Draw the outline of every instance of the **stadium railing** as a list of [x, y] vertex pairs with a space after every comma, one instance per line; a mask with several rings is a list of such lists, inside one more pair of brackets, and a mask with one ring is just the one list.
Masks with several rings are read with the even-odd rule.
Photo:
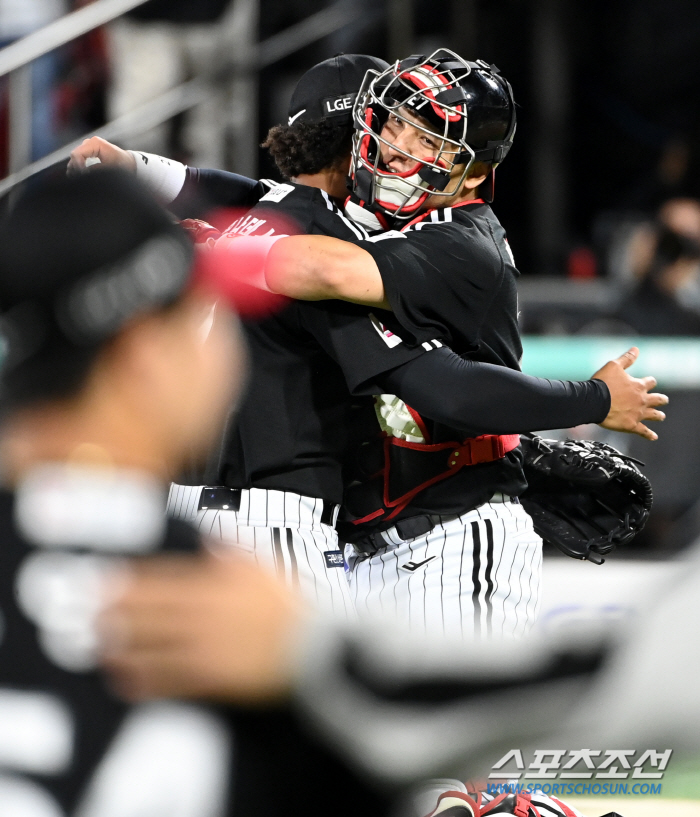
[[0, 195], [36, 173], [67, 157], [84, 138], [96, 135], [112, 141], [118, 141], [143, 132], [192, 107], [227, 84], [235, 82], [238, 114], [232, 137], [244, 158], [238, 170], [255, 176], [257, 100], [257, 75], [260, 70], [320, 39], [341, 29], [358, 18], [362, 8], [340, 1], [261, 42], [256, 42], [260, 0], [235, 0], [222, 25], [237, 45], [204, 75], [199, 75], [98, 129], [86, 134], [37, 161], [30, 162], [31, 128], [31, 89], [30, 70], [32, 61], [47, 53], [143, 4], [147, 0], [95, 0], [95, 2], [67, 15], [0, 50], [0, 77], [9, 74], [10, 174], [0, 181]]

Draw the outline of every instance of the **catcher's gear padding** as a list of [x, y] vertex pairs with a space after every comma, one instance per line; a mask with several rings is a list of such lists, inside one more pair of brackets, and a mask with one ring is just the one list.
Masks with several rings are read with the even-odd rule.
[[582, 813], [577, 809], [554, 796], [547, 795], [541, 791], [536, 790], [532, 792], [524, 792], [502, 793], [495, 796], [486, 792], [481, 792], [477, 796], [480, 807], [479, 817], [496, 817], [496, 815], [515, 815], [515, 817], [583, 817]]
[[535, 435], [522, 435], [521, 440], [524, 457], [524, 470], [529, 488], [519, 499], [533, 520], [535, 529], [540, 536], [573, 558], [589, 560], [602, 565], [605, 556], [618, 545], [626, 544], [643, 528], [648, 518], [653, 498], [650, 482], [637, 466], [636, 461], [603, 442], [570, 440], [563, 441], [545, 440]]

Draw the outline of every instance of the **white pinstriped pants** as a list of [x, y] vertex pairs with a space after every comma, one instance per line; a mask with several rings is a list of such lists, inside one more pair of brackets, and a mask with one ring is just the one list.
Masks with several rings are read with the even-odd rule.
[[395, 617], [415, 631], [483, 638], [522, 636], [532, 628], [539, 610], [542, 557], [542, 540], [534, 531], [531, 518], [520, 504], [492, 501], [458, 517], [443, 517], [431, 532], [406, 541], [392, 528], [382, 534], [388, 546], [370, 557], [363, 558], [351, 545], [346, 545], [345, 556], [350, 568], [351, 594], [360, 617], [371, 619], [379, 615]]
[[310, 603], [343, 619], [354, 617], [354, 607], [350, 596], [344, 563], [335, 529], [321, 522], [322, 500], [283, 491], [255, 489], [242, 490], [239, 510], [197, 510], [202, 486], [185, 486], [172, 483], [168, 499], [168, 515], [191, 522], [204, 535], [220, 540], [232, 548], [252, 556], [258, 563], [269, 566], [292, 587], [298, 590]]

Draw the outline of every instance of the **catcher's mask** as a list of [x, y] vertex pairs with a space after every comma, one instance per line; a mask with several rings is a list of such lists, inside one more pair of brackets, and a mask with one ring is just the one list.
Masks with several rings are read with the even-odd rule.
[[[371, 208], [401, 219], [409, 219], [422, 208], [429, 196], [451, 197], [459, 190], [474, 162], [491, 164], [491, 172], [482, 186], [482, 197], [489, 201], [493, 199], [493, 170], [506, 156], [511, 146], [516, 127], [515, 102], [510, 84], [500, 75], [497, 68], [480, 60], [473, 62], [464, 60], [448, 49], [439, 49], [426, 58], [422, 55], [411, 56], [382, 71], [368, 71], [355, 103], [353, 114], [356, 131], [354, 136], [351, 169], [353, 192]], [[439, 141], [439, 147], [430, 158], [421, 158], [397, 147], [387, 136], [385, 128], [390, 115]], [[393, 172], [382, 163], [382, 147], [402, 154], [414, 164], [402, 172]], [[460, 176], [451, 176], [455, 165], [464, 165]]]

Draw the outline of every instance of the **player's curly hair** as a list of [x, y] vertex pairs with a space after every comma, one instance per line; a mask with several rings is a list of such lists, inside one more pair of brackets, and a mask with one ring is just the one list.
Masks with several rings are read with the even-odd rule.
[[277, 167], [286, 179], [294, 178], [301, 174], [313, 174], [325, 169], [337, 169], [347, 160], [351, 150], [353, 130], [352, 123], [336, 123], [324, 120], [310, 122], [297, 122], [291, 125], [278, 125], [270, 129], [262, 146], [268, 149]]

